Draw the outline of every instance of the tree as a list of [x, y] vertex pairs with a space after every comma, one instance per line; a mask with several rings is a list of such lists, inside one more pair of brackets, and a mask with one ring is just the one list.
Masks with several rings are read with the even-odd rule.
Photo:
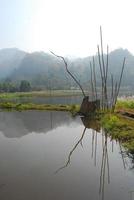
[[31, 86], [29, 82], [25, 80], [22, 80], [20, 84], [19, 90], [21, 91], [19, 92], [29, 92], [31, 90]]

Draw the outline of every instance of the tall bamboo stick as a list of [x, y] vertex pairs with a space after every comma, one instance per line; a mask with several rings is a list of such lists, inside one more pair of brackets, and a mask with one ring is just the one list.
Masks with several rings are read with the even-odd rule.
[[114, 103], [113, 107], [113, 111], [114, 111], [117, 100], [119, 93], [120, 88], [123, 75], [123, 73], [125, 65], [126, 58], [125, 59], [125, 56], [123, 61], [121, 73], [118, 86], [117, 85], [117, 90], [116, 90]]
[[102, 68], [101, 58], [100, 53], [99, 44], [97, 47], [98, 51], [99, 65], [100, 69], [101, 81], [101, 91], [102, 89], [101, 94], [101, 108], [103, 111], [104, 97], [103, 95], [104, 91], [104, 80]]
[[94, 89], [93, 76], [92, 63], [90, 61], [90, 73], [91, 79], [91, 83], [92, 97], [92, 101], [94, 101], [95, 100]]
[[96, 81], [96, 77], [95, 64], [94, 55], [93, 57], [93, 67], [94, 81], [94, 85], [95, 95], [95, 99], [96, 101], [98, 97], [97, 96], [97, 90]]

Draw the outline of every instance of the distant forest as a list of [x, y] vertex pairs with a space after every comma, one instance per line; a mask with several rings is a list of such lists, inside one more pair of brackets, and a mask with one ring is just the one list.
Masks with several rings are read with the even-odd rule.
[[[16, 49], [2, 49], [0, 52], [0, 91], [11, 92], [19, 91], [23, 91], [51, 89], [77, 89], [76, 84], [70, 78], [66, 72], [63, 62], [59, 59], [50, 54], [42, 52], [27, 53], [23, 51]], [[109, 55], [109, 69], [110, 73], [114, 75], [115, 79], [118, 80], [120, 75], [120, 71], [122, 66], [123, 58], [126, 57], [126, 63], [122, 83], [122, 88], [129, 92], [134, 93], [134, 56], [126, 49], [118, 49], [113, 51]], [[93, 58], [89, 56], [84, 58], [77, 58], [73, 59], [65, 58], [68, 63], [70, 70], [77, 78], [83, 86], [84, 89], [90, 89], [90, 62]], [[97, 81], [97, 86], [100, 87], [100, 78], [98, 58], [96, 53], [95, 58]], [[25, 84], [26, 89], [23, 88]]]

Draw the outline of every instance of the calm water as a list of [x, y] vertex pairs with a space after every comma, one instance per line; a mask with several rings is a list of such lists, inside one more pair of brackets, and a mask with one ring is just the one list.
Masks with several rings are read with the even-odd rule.
[[[49, 112], [30, 111], [26, 112], [1, 112], [0, 115], [0, 200], [91, 200], [97, 200], [101, 199], [112, 200], [127, 200], [134, 199], [134, 171], [131, 159], [124, 156], [121, 152], [123, 149], [118, 142], [112, 141], [108, 138], [105, 138], [99, 126], [95, 126], [94, 122], [89, 123], [79, 118], [72, 119], [68, 113], [60, 112]], [[88, 126], [97, 130], [92, 130], [91, 128], [85, 129], [83, 122]]]
[[23, 97], [19, 98], [5, 99], [1, 99], [0, 101], [6, 102], [4, 101], [19, 103], [28, 103], [26, 102], [30, 103], [45, 104], [80, 104], [82, 101], [83, 97], [81, 96], [66, 96], [60, 97], [61, 96], [57, 97]]

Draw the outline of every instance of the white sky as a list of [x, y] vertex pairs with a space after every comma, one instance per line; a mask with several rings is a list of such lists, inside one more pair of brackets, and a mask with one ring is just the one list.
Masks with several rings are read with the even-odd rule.
[[[0, 48], [15, 47], [28, 51], [47, 51], [51, 50], [62, 55], [85, 56], [95, 54], [97, 50], [97, 45], [99, 42], [99, 28], [101, 24], [103, 30], [104, 46], [108, 44], [111, 50], [122, 47], [127, 49], [134, 54], [134, 0], [17, 0], [0, 0], [0, 13], [1, 20], [0, 24], [1, 30]], [[2, 8], [6, 11], [1, 12]]]

